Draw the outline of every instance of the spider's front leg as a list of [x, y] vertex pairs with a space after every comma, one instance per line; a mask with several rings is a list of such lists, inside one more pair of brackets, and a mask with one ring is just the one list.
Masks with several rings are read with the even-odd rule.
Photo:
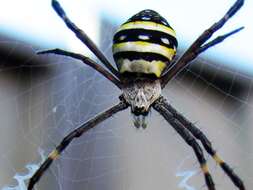
[[189, 130], [196, 139], [200, 140], [203, 146], [208, 153], [209, 154], [211, 155], [216, 162], [216, 163], [220, 165], [220, 166], [226, 174], [227, 174], [234, 184], [236, 186], [241, 190], [245, 190], [245, 188], [243, 182], [239, 177], [233, 170], [226, 162], [222, 160], [215, 150], [213, 148], [211, 143], [203, 132], [199, 129], [191, 122], [189, 121], [181, 114], [174, 108], [170, 105], [169, 105], [165, 99], [163, 99], [161, 100], [163, 105], [173, 116], [176, 119], [186, 128]]
[[207, 166], [205, 157], [202, 149], [198, 143], [195, 138], [179, 121], [174, 117], [172, 113], [169, 112], [163, 104], [163, 97], [161, 97], [156, 101], [154, 102], [153, 107], [153, 108], [161, 114], [170, 124], [185, 141], [189, 146], [191, 146], [197, 158], [200, 165], [201, 169], [204, 174], [206, 184], [208, 188], [208, 190], [215, 190], [215, 185], [211, 176], [209, 172], [208, 166]]
[[32, 190], [34, 186], [40, 179], [46, 170], [47, 170], [54, 160], [56, 160], [62, 152], [71, 142], [74, 138], [78, 138], [90, 129], [94, 128], [96, 125], [110, 117], [114, 114], [127, 108], [129, 106], [128, 105], [123, 99], [120, 103], [114, 106], [103, 112], [86, 122], [76, 129], [67, 135], [62, 141], [56, 148], [56, 149], [51, 152], [48, 157], [42, 164], [29, 181], [28, 190]]

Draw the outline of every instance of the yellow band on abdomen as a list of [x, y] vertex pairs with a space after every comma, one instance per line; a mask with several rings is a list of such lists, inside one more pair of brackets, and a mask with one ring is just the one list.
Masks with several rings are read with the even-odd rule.
[[139, 52], [145, 52], [156, 53], [164, 56], [170, 60], [174, 57], [175, 53], [176, 53], [174, 49], [166, 47], [161, 45], [148, 42], [138, 41], [134, 41], [136, 42], [125, 42], [114, 44], [113, 45], [113, 52], [114, 54], [120, 52], [134, 51]]
[[123, 30], [132, 29], [141, 29], [154, 30], [163, 32], [169, 34], [174, 37], [176, 38], [176, 34], [174, 30], [171, 28], [164, 25], [160, 24], [150, 21], [133, 21], [135, 22], [130, 22], [122, 25], [117, 31], [118, 32]]

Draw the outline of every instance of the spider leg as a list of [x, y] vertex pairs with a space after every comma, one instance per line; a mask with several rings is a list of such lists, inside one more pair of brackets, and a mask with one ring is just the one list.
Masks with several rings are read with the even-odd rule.
[[100, 73], [105, 77], [111, 81], [113, 83], [119, 88], [121, 89], [121, 82], [113, 75], [108, 71], [94, 61], [88, 57], [84, 56], [80, 54], [74, 53], [59, 49], [53, 49], [49, 50], [41, 51], [37, 52], [37, 54], [49, 54], [49, 53], [61, 55], [67, 56], [76, 59], [80, 60], [87, 65], [88, 65]]
[[89, 130], [95, 127], [96, 125], [112, 116], [114, 114], [127, 108], [129, 106], [123, 101], [120, 102], [120, 103], [110, 108], [103, 112], [86, 122], [76, 129], [67, 135], [56, 148], [56, 149], [51, 152], [48, 157], [42, 164], [29, 181], [28, 190], [32, 190], [34, 186], [39, 180], [52, 163], [55, 160], [59, 157], [62, 152], [70, 143], [74, 138], [78, 138], [79, 137]]
[[65, 12], [58, 1], [56, 0], [52, 0], [52, 6], [56, 12], [61, 18], [65, 23], [68, 28], [76, 34], [77, 38], [81, 40], [91, 51], [95, 54], [106, 67], [108, 69], [116, 76], [118, 77], [120, 76], [119, 72], [115, 69], [107, 59], [104, 54], [100, 51], [93, 41], [89, 38], [87, 34], [75, 25], [67, 16]]
[[208, 190], [215, 190], [215, 185], [211, 176], [209, 172], [208, 166], [207, 166], [205, 157], [202, 149], [198, 143], [195, 138], [176, 118], [174, 118], [173, 114], [168, 111], [164, 105], [163, 101], [166, 101], [161, 97], [153, 104], [153, 108], [160, 113], [185, 141], [188, 145], [192, 147], [200, 165], [200, 166], [205, 178], [205, 182], [208, 188]]
[[201, 141], [202, 144], [205, 149], [213, 158], [216, 162], [218, 164], [219, 164], [226, 174], [231, 179], [235, 186], [236, 186], [241, 190], [246, 190], [242, 181], [234, 172], [232, 168], [225, 162], [221, 159], [213, 148], [211, 143], [202, 131], [195, 126], [194, 124], [189, 121], [174, 108], [169, 104], [167, 102], [164, 98], [162, 101], [162, 105], [171, 113], [173, 117], [179, 121], [186, 129], [188, 129], [195, 138]]
[[216, 45], [216, 44], [220, 43], [228, 37], [242, 30], [243, 28], [244, 30], [244, 27], [240, 27], [240, 28], [234, 30], [228, 33], [221, 36], [216, 37], [215, 39], [205, 44], [198, 49], [197, 53], [199, 54], [203, 52], [209, 48]]
[[224, 16], [219, 21], [214, 24], [209, 28], [202, 33], [193, 43], [180, 58], [169, 71], [162, 76], [161, 79], [162, 88], [164, 88], [169, 81], [175, 76], [184, 68], [194, 59], [201, 53], [211, 47], [221, 42], [226, 38], [235, 33], [239, 32], [242, 28], [233, 31], [227, 34], [223, 35], [223, 37], [219, 37], [210, 42], [205, 45], [206, 42], [211, 38], [213, 34], [221, 28], [222, 28], [225, 23], [241, 8], [244, 3], [244, 0], [237, 0]]

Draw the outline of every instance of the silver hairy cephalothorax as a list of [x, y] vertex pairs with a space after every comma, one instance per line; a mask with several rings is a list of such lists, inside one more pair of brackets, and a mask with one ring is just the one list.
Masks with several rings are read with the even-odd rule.
[[131, 111], [136, 115], [146, 115], [152, 103], [160, 97], [161, 93], [161, 88], [160, 81], [158, 80], [152, 81], [154, 80], [142, 80], [138, 79], [140, 80], [136, 80], [131, 83], [130, 83], [123, 88], [123, 96], [126, 101], [131, 107]]
[[148, 113], [151, 105], [160, 97], [161, 93], [161, 88], [160, 81], [158, 80], [144, 80], [138, 79], [126, 85], [123, 89], [123, 96], [127, 103], [131, 106], [131, 110], [134, 115], [134, 125], [137, 127], [143, 126], [141, 127], [146, 128], [145, 117]]

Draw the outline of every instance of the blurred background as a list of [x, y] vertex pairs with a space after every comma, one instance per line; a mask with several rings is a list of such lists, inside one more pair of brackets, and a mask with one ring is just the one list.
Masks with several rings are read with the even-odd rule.
[[[22, 1], [9, 0], [1, 3], [0, 10], [0, 149], [0, 187], [4, 190], [23, 190], [28, 179], [41, 162], [63, 137], [80, 124], [118, 101], [120, 91], [99, 74], [76, 60], [56, 55], [36, 55], [37, 50], [59, 48], [84, 54], [96, 59], [89, 51], [65, 26], [52, 9], [49, 0], [39, 1], [26, 0]], [[153, 110], [148, 117], [148, 129], [135, 129], [129, 109], [109, 119], [72, 143], [59, 160], [55, 162], [38, 184], [36, 189], [72, 189], [109, 190], [118, 189], [122, 190], [157, 189], [180, 189], [191, 190], [204, 189], [204, 180], [193, 152], [166, 122]], [[253, 118], [253, 69], [251, 47], [253, 29], [250, 20], [253, 16], [253, 1], [247, 1], [244, 6], [225, 26], [218, 34], [222, 34], [244, 25], [244, 30], [204, 53], [167, 85], [163, 93], [170, 103], [207, 134], [216, 150], [235, 170], [248, 188], [252, 186], [253, 172], [252, 124]], [[96, 42], [112, 63], [111, 47], [113, 34], [119, 25], [141, 10], [149, 8], [155, 10], [165, 17], [177, 33], [179, 43], [178, 56], [208, 27], [223, 16], [225, 12], [235, 2], [231, 0], [219, 0], [207, 1], [195, 0], [189, 1], [155, 0], [121, 1], [111, 0], [107, 1], [89, 0], [68, 1], [62, 0], [60, 2], [72, 20]], [[209, 165], [218, 189], [235, 189], [223, 172], [206, 153]]]

